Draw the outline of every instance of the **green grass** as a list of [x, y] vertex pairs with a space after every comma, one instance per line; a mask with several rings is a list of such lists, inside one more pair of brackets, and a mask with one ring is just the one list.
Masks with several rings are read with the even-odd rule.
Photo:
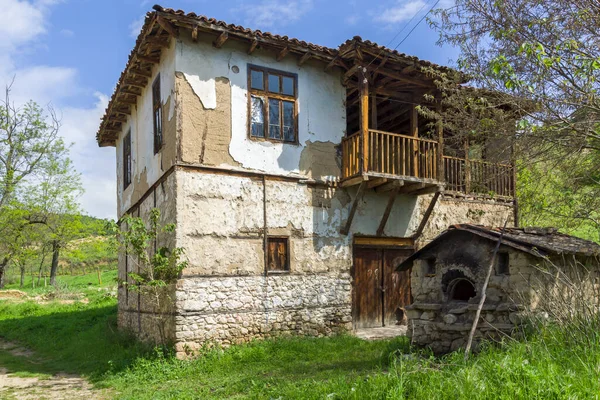
[[[576, 330], [554, 328], [542, 331], [523, 342], [508, 342], [500, 346], [490, 346], [466, 362], [459, 353], [437, 359], [425, 351], [411, 349], [406, 338], [384, 341], [367, 342], [350, 336], [327, 338], [284, 337], [235, 346], [225, 349], [206, 349], [198, 359], [183, 361], [143, 345], [116, 329], [116, 300], [110, 296], [97, 296], [88, 303], [68, 304], [0, 301], [0, 336], [20, 343], [36, 352], [36, 359], [17, 357], [0, 351], [0, 365], [22, 375], [43, 375], [61, 372], [81, 374], [87, 377], [98, 387], [108, 388], [119, 399], [360, 399], [581, 399], [596, 398], [600, 392], [600, 332], [579, 326]], [[69, 282], [72, 286], [90, 290], [85, 278], [77, 278]]]

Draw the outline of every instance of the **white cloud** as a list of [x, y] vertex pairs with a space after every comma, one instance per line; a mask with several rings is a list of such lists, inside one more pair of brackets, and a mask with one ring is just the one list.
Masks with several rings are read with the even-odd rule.
[[111, 147], [99, 148], [96, 142], [95, 137], [101, 118], [108, 103], [108, 97], [100, 93], [95, 93], [96, 103], [92, 108], [67, 107], [61, 110], [62, 115], [60, 132], [67, 143], [73, 143], [71, 150], [71, 157], [75, 166], [82, 176], [82, 182], [85, 192], [80, 200], [82, 209], [95, 216], [106, 218], [115, 218], [116, 208], [115, 149]]
[[283, 26], [298, 20], [313, 8], [312, 0], [293, 0], [289, 1], [281, 0], [263, 0], [255, 4], [249, 5], [245, 4], [233, 11], [243, 12], [246, 21], [245, 24], [252, 27], [256, 27], [264, 29], [268, 29], [274, 27]]
[[28, 42], [46, 31], [46, 22], [43, 8], [39, 7], [26, 1], [8, 0], [0, 0], [0, 8], [2, 11], [0, 14], [0, 49], [8, 50], [12, 50], [21, 44]]
[[351, 16], [347, 16], [344, 20], [347, 25], [356, 25], [360, 19], [360, 16], [358, 15], [349, 15]]
[[70, 37], [74, 36], [74, 32], [72, 30], [68, 29], [61, 29], [59, 33], [63, 36], [66, 37]]
[[375, 18], [376, 21], [383, 22], [388, 24], [399, 23], [410, 20], [412, 18], [423, 9], [426, 4], [424, 0], [414, 0], [410, 1], [398, 1], [395, 6], [386, 9]]
[[136, 39], [140, 33], [143, 25], [145, 21], [145, 14], [142, 15], [142, 16], [136, 19], [130, 23], [129, 27], [130, 33], [130, 37]]

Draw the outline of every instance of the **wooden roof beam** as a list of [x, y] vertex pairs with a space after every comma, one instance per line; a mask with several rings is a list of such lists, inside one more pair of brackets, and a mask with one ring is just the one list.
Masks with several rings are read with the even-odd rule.
[[276, 58], [276, 59], [278, 62], [282, 60], [288, 53], [290, 49], [288, 48], [290, 47], [284, 47], [278, 54]]
[[155, 64], [158, 64], [160, 61], [159, 57], [154, 57], [145, 55], [138, 53], [137, 52], [136, 56], [139, 61], [144, 62]]
[[226, 41], [228, 40], [229, 36], [230, 35], [226, 32], [222, 32], [213, 43], [213, 46], [217, 48], [221, 48]]
[[300, 59], [298, 61], [298, 66], [302, 66], [304, 63], [310, 59], [312, 55], [310, 51], [304, 53]]
[[251, 43], [247, 53], [250, 55], [255, 51], [259, 43], [258, 39], [254, 38]]
[[143, 77], [148, 78], [148, 79], [152, 78], [152, 74], [149, 72], [138, 69], [131, 69], [130, 68], [129, 73]]
[[172, 36], [176, 38], [180, 35], [179, 34], [177, 27], [172, 24], [167, 20], [161, 16], [157, 16], [156, 18], [156, 22], [167, 32]]

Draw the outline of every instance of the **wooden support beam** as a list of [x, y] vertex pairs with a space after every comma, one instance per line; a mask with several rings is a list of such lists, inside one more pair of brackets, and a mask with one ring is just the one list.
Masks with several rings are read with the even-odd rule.
[[359, 69], [359, 79], [360, 101], [360, 120], [361, 142], [362, 163], [361, 164], [360, 169], [362, 173], [366, 173], [369, 168], [369, 145], [368, 141], [369, 117], [369, 90], [367, 74], [367, 70], [364, 66]]
[[437, 112], [439, 116], [436, 122], [436, 128], [438, 139], [437, 163], [438, 167], [437, 174], [437, 181], [445, 181], [444, 160], [443, 156], [444, 150], [444, 143], [442, 113], [442, 107], [441, 100], [436, 103]]
[[351, 207], [346, 224], [339, 232], [343, 235], [347, 235], [351, 227], [352, 221], [360, 200], [364, 191], [366, 184], [364, 180], [358, 188], [357, 193]]
[[402, 180], [396, 180], [389, 182], [378, 187], [374, 190], [378, 193], [384, 193], [390, 191], [396, 190], [400, 188], [404, 185], [404, 181]]
[[148, 44], [157, 46], [165, 48], [167, 48], [170, 46], [170, 42], [156, 38], [147, 38], [146, 41]]
[[126, 104], [131, 105], [135, 105], [137, 104], [137, 100], [133, 100], [124, 98], [120, 97], [122, 98], [117, 98], [116, 101], [118, 103]]
[[298, 61], [298, 66], [302, 66], [304, 63], [310, 59], [312, 55], [310, 51], [304, 53], [300, 59]]
[[410, 193], [410, 195], [417, 196], [430, 194], [435, 193], [443, 192], [444, 190], [444, 186], [442, 185], [434, 185], [432, 186], [427, 186], [422, 189], [416, 190]]
[[373, 179], [370, 179], [367, 184], [367, 188], [369, 189], [373, 189], [386, 183], [387, 183], [388, 179], [386, 178], [377, 178]]
[[221, 48], [223, 45], [228, 39], [228, 33], [226, 32], [222, 32], [213, 43], [213, 46], [216, 48]]
[[399, 194], [411, 194], [416, 191], [425, 188], [425, 183], [420, 182], [416, 182], [414, 183], [410, 183], [405, 185], [399, 190]]
[[418, 86], [426, 87], [430, 87], [434, 85], [433, 82], [429, 83], [430, 82], [425, 82], [416, 78], [412, 77], [408, 77], [383, 69], [376, 71], [382, 75], [394, 78], [396, 80]]
[[125, 94], [130, 95], [139, 96], [142, 94], [131, 90], [124, 87], [122, 87], [119, 92]]
[[157, 23], [167, 32], [172, 36], [176, 38], [179, 36], [178, 28], [176, 27], [167, 20], [161, 16], [157, 16], [156, 19]]
[[339, 183], [339, 187], [343, 188], [353, 186], [369, 179], [368, 178], [367, 176], [356, 176], [358, 177], [351, 178], [343, 181]]
[[344, 75], [344, 77], [343, 79], [345, 83], [346, 84], [349, 79], [356, 73], [359, 67], [359, 65], [358, 64], [354, 64]]
[[138, 69], [131, 69], [130, 71], [129, 69], [129, 73], [147, 78], [149, 79], [152, 78], [152, 74], [149, 72]]
[[160, 61], [159, 57], [154, 57], [141, 54], [137, 53], [136, 56], [136, 57], [139, 61], [151, 63], [156, 64], [158, 64]]
[[381, 236], [383, 233], [393, 207], [396, 198], [400, 189], [399, 188], [394, 190], [390, 193], [390, 194], [386, 208], [383, 215], [376, 233], [377, 236]]
[[371, 128], [377, 130], [378, 128], [378, 123], [377, 118], [378, 120], [377, 100], [376, 96], [373, 94], [371, 97]]
[[427, 223], [440, 196], [440, 192], [436, 192], [431, 201], [415, 234], [412, 236], [414, 240], [418, 239], [422, 234]]
[[[409, 107], [410, 128], [409, 135], [414, 137], [418, 138], [419, 134], [418, 129], [418, 114], [416, 106], [414, 103], [411, 103]], [[417, 141], [413, 139], [412, 144], [412, 148], [411, 150], [412, 154], [413, 176], [418, 177], [419, 175], [419, 160], [418, 158], [419, 154], [419, 150]]]
[[276, 59], [278, 62], [282, 60], [289, 52], [289, 47], [284, 47], [284, 48], [280, 50], [280, 51], [277, 55]]
[[144, 82], [129, 80], [125, 79], [123, 82], [124, 85], [136, 87], [144, 89], [148, 84], [147, 80]]
[[198, 26], [194, 26], [192, 29], [192, 40], [195, 44], [198, 40]]
[[247, 53], [250, 55], [255, 51], [259, 43], [258, 39], [253, 39], [251, 43]]

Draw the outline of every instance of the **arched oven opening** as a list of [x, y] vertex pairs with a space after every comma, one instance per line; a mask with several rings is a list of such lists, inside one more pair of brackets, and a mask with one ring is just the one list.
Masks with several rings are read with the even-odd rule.
[[473, 284], [470, 280], [463, 278], [459, 278], [454, 280], [449, 284], [448, 297], [449, 301], [461, 301], [466, 302], [472, 298], [476, 296], [476, 292], [475, 288]]

